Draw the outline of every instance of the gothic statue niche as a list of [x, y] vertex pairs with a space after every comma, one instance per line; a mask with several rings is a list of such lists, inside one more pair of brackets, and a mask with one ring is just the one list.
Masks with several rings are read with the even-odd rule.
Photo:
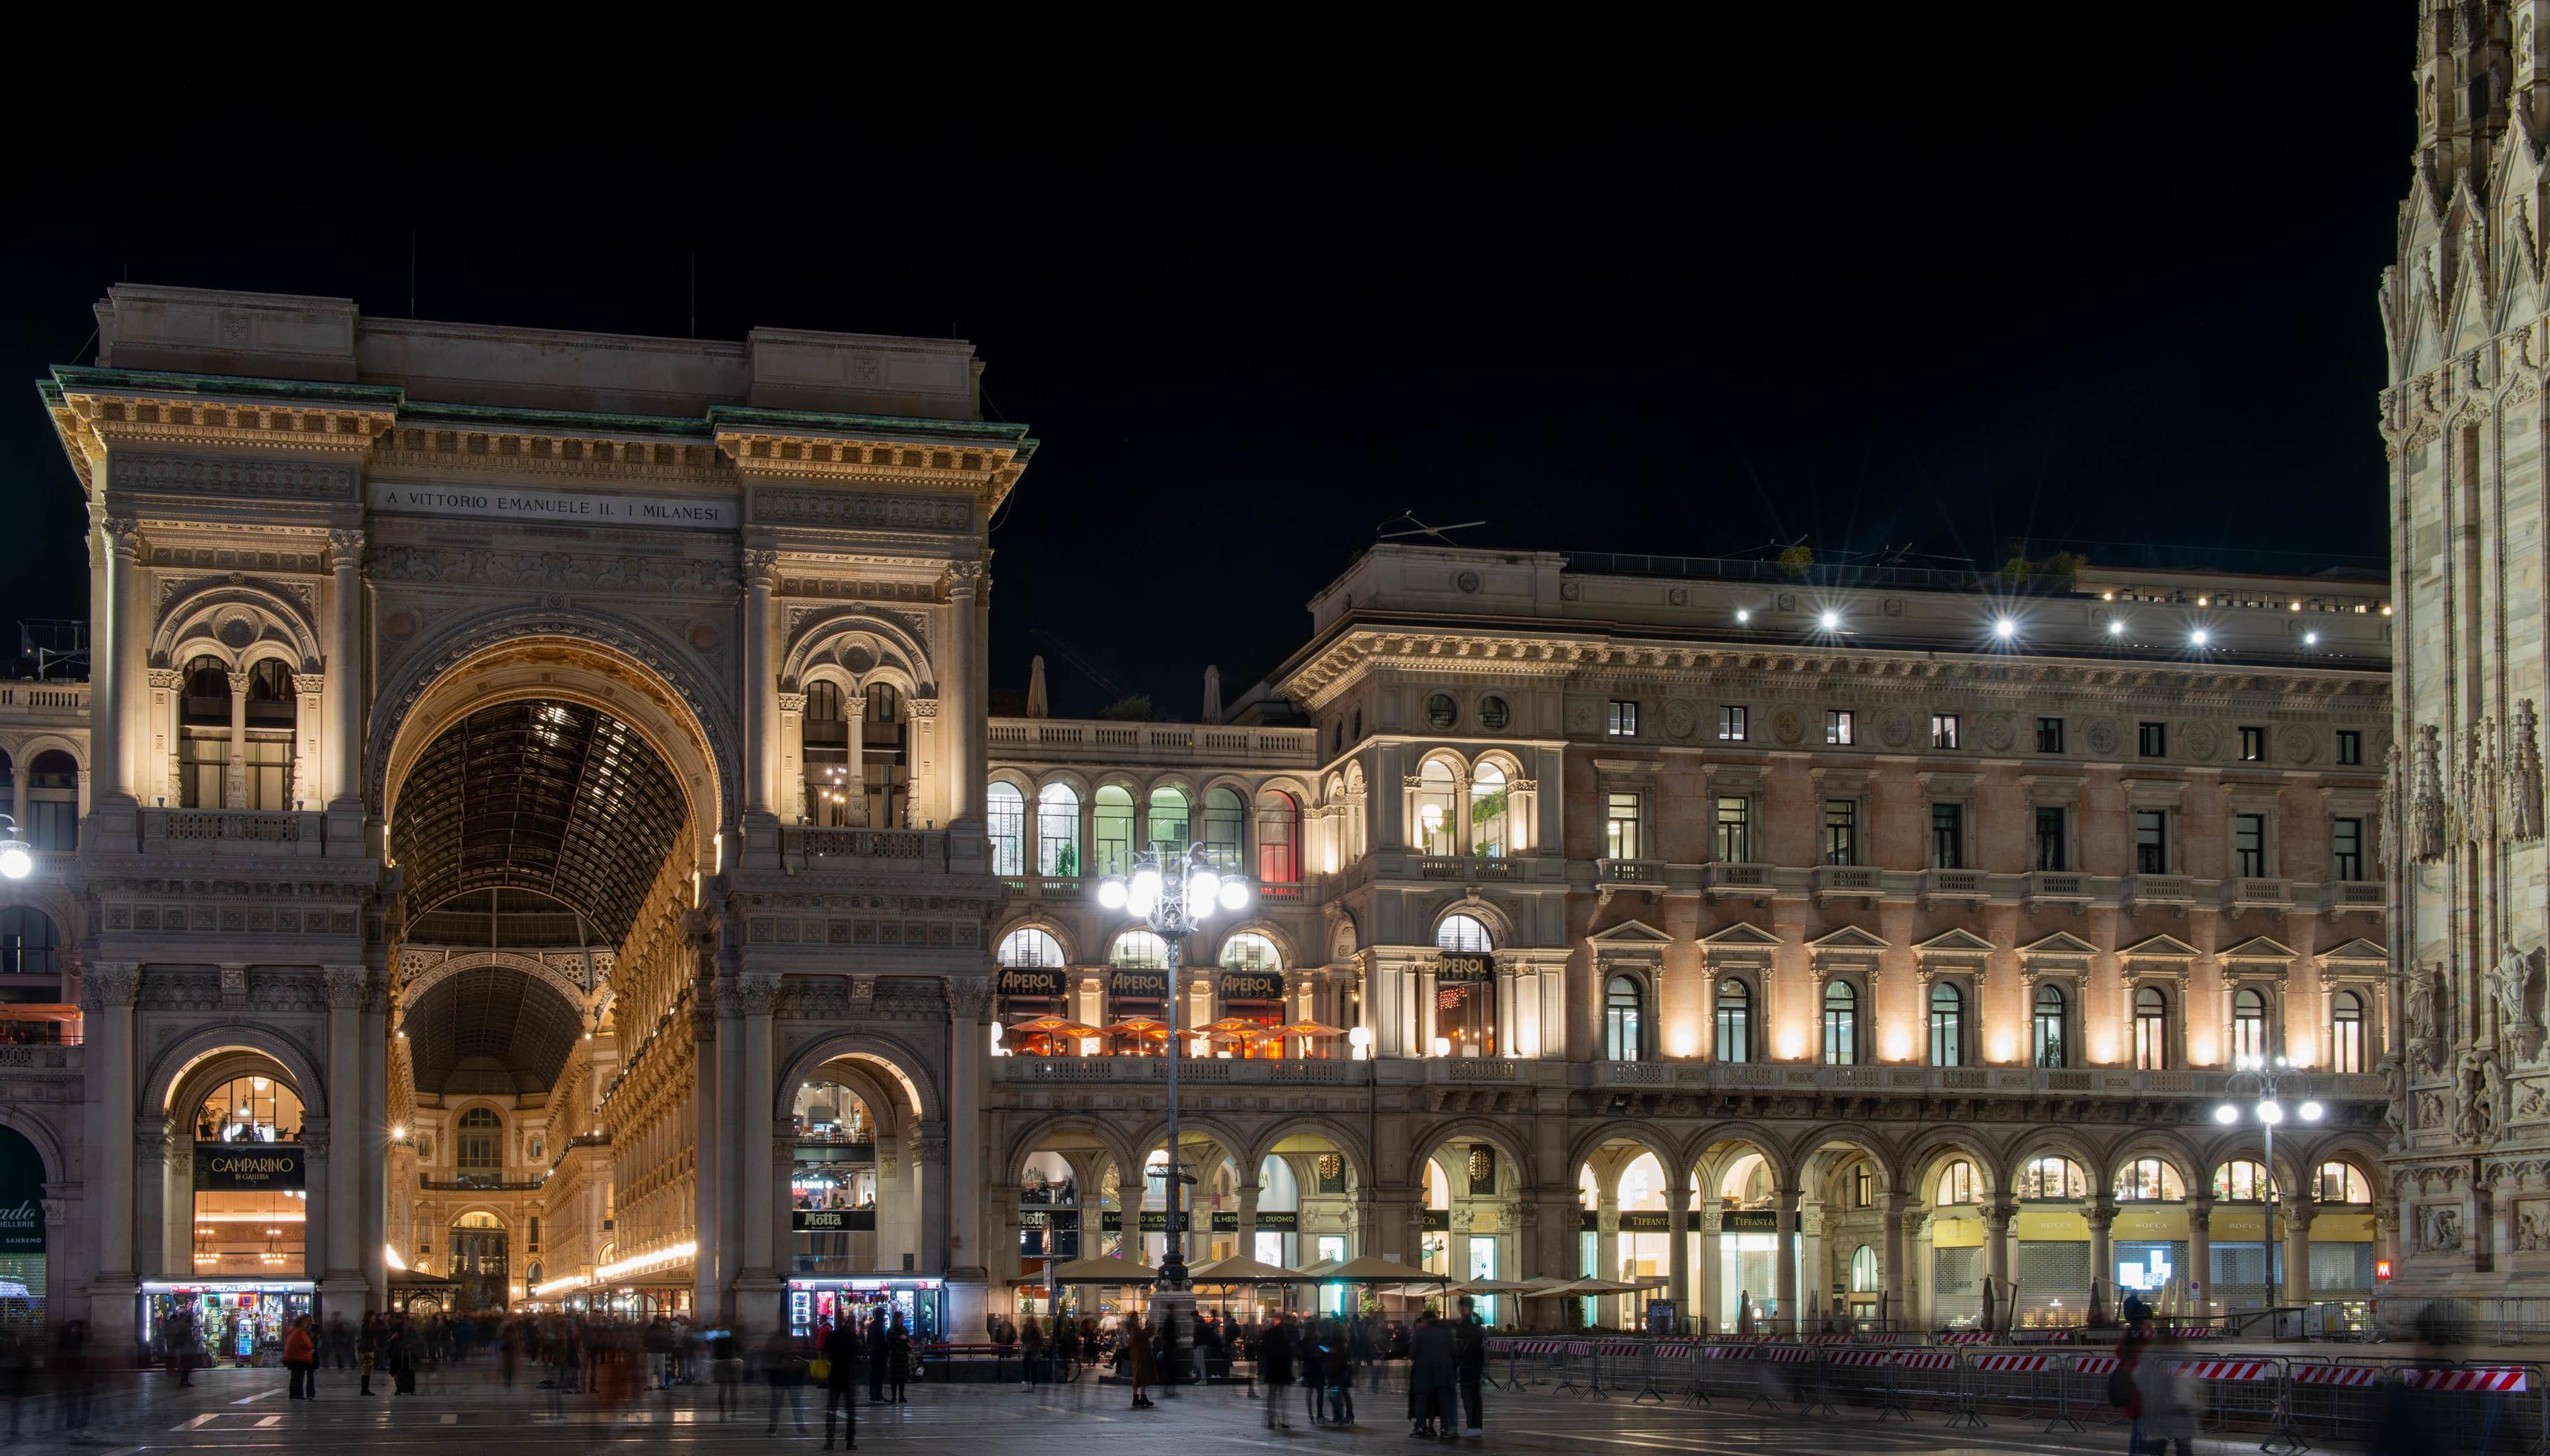
[[2484, 1144], [2494, 1140], [2503, 1119], [2503, 1081], [2498, 1061], [2493, 1052], [2474, 1049], [2463, 1051], [2456, 1066], [2454, 1077], [2457, 1104], [2454, 1108], [2452, 1129], [2456, 1138], [2468, 1144]]
[[2406, 1104], [2406, 1069], [2400, 1059], [2396, 1056], [2385, 1058], [2378, 1069], [2385, 1088], [2383, 1116], [2389, 1131], [2389, 1145], [2395, 1151], [2404, 1146], [2404, 1123]]
[[2519, 842], [2537, 841], [2543, 837], [2543, 797], [2542, 764], [2538, 741], [2538, 724], [2533, 699], [2519, 700], [2510, 728], [2505, 780], [2507, 837]]
[[2501, 1043], [2525, 1061], [2539, 1054], [2543, 1026], [2532, 1007], [2535, 969], [2532, 955], [2509, 944], [2489, 975], [2490, 996], [2498, 1014]]
[[2459, 1250], [2462, 1244], [2462, 1220], [2460, 1209], [2448, 1206], [2421, 1206], [2416, 1211], [2416, 1249], [2419, 1254], [2451, 1253]]
[[2444, 856], [2446, 835], [2438, 731], [2433, 725], [2419, 725], [2417, 731], [2411, 805], [2411, 849], [2413, 860], [2422, 863], [2438, 863]]
[[2377, 874], [2386, 880], [2395, 867], [2393, 858], [2399, 836], [2399, 819], [2402, 803], [2402, 757], [2398, 742], [2393, 742], [2384, 749], [2384, 773], [2374, 828], [2374, 856]]
[[2408, 1047], [2411, 1072], [2421, 1076], [2440, 1072], [2445, 1066], [2446, 1047], [2437, 1020], [2440, 968], [2421, 968], [2410, 971], [2403, 986], [2404, 1012], [2409, 1037]]
[[2514, 1231], [2514, 1246], [2517, 1252], [2538, 1252], [2550, 1250], [2550, 1205], [2539, 1201], [2527, 1201], [2517, 1206], [2516, 1224]]

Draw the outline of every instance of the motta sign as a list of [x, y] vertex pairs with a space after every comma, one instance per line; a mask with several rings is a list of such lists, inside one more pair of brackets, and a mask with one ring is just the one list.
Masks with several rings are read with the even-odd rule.
[[793, 1211], [793, 1227], [798, 1231], [821, 1232], [853, 1231], [872, 1231], [877, 1224], [874, 1208], [864, 1209], [799, 1209]]
[[505, 489], [420, 485], [373, 481], [369, 489], [369, 507], [376, 512], [452, 517], [469, 517], [605, 526], [666, 526], [730, 530], [739, 524], [735, 502], [710, 499], [613, 495], [515, 488]]
[[304, 1151], [298, 1144], [266, 1144], [198, 1146], [195, 1151], [193, 1184], [197, 1191], [268, 1191], [299, 1190], [306, 1186]]
[[1482, 954], [1446, 953], [1439, 957], [1436, 968], [1436, 983], [1443, 985], [1486, 983], [1493, 979], [1495, 964], [1492, 956]]

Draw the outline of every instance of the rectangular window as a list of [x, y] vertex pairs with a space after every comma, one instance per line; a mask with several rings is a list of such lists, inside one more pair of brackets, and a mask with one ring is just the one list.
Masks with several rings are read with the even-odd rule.
[[2150, 758], [2165, 757], [2167, 752], [2167, 732], [2165, 723], [2145, 722], [2138, 726], [2138, 746], [2139, 756]]
[[2036, 743], [2038, 753], [2059, 754], [2064, 751], [2064, 719], [2040, 717], [2036, 722]]
[[2267, 874], [2265, 849], [2266, 818], [2263, 814], [2239, 814], [2234, 816], [2233, 825], [2234, 869], [2236, 875], [2246, 878], [2262, 878]]
[[1636, 859], [1641, 857], [1641, 795], [1634, 792], [1614, 792], [1606, 794], [1606, 856], [1613, 859]]
[[2355, 818], [2342, 818], [2332, 822], [2332, 870], [2335, 878], [2342, 881], [2359, 881], [2364, 879], [2363, 821]]
[[1722, 862], [1751, 863], [1749, 825], [1750, 799], [1743, 796], [1720, 796], [1715, 801], [1716, 856]]
[[1741, 706], [1721, 706], [1718, 711], [1717, 738], [1722, 741], [1746, 741], [1748, 736], [1748, 709]]
[[2065, 812], [2061, 807], [2039, 807], [2035, 811], [2036, 853], [2034, 866], [2041, 871], [2061, 871], [2066, 869]]
[[1931, 746], [1935, 749], [1954, 749], [1958, 747], [1958, 715], [1934, 713], [1931, 717]]
[[2136, 872], [2140, 874], [2167, 874], [2169, 866], [2167, 813], [2161, 810], [2141, 810], [2134, 813]]
[[1854, 714], [1849, 710], [1828, 710], [1825, 716], [1825, 742], [1832, 745], [1848, 745], [1854, 742]]
[[1632, 701], [1615, 700], [1610, 702], [1607, 725], [1607, 735], [1615, 737], [1635, 737], [1638, 732], [1638, 704]]
[[1943, 869], [1962, 869], [1963, 824], [1963, 805], [1959, 803], [1934, 803], [1931, 807], [1931, 867]]
[[1833, 865], [1855, 865], [1859, 862], [1857, 852], [1857, 801], [1853, 799], [1829, 799], [1824, 804], [1824, 862]]
[[2243, 727], [2239, 729], [2240, 743], [2240, 760], [2246, 762], [2264, 761], [2266, 754], [2266, 729], [2262, 727]]
[[2335, 748], [2336, 762], [2342, 766], [2360, 766], [2363, 762], [2362, 734], [2360, 730], [2337, 730], [2335, 736]]

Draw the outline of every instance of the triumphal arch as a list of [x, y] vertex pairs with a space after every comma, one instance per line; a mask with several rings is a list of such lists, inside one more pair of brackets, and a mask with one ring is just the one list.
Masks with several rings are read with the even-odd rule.
[[[978, 359], [963, 341], [759, 330], [737, 344], [367, 319], [348, 301], [124, 286], [99, 304], [96, 363], [55, 369], [42, 391], [89, 506], [93, 635], [77, 979], [86, 1017], [87, 1154], [59, 1289], [109, 1342], [142, 1336], [185, 1303], [237, 1329], [302, 1310], [593, 1296], [766, 1327], [780, 1313], [806, 1210], [791, 1178], [857, 1180], [861, 1198], [813, 1214], [875, 1287], [926, 1325], [980, 1321], [986, 1258], [956, 1210], [978, 1210], [994, 878], [984, 839], [986, 525], [1035, 449], [1024, 429], [981, 418]], [[809, 1139], [838, 1143], [838, 1169], [807, 1175]]]

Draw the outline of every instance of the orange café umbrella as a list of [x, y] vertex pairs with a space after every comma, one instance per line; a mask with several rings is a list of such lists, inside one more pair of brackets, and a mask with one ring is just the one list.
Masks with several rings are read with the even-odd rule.
[[1130, 1035], [1165, 1038], [1168, 1033], [1164, 1022], [1145, 1018], [1134, 1018], [1098, 1028], [1100, 1034], [1115, 1035]]
[[1070, 1036], [1086, 1036], [1095, 1034], [1095, 1027], [1053, 1016], [1044, 1016], [1007, 1027], [1006, 1034], [1027, 1034], [1031, 1035], [1060, 1034]]
[[1334, 1027], [1313, 1021], [1305, 1020], [1274, 1028], [1270, 1034], [1303, 1037], [1320, 1037], [1340, 1036], [1346, 1034], [1343, 1028]]

